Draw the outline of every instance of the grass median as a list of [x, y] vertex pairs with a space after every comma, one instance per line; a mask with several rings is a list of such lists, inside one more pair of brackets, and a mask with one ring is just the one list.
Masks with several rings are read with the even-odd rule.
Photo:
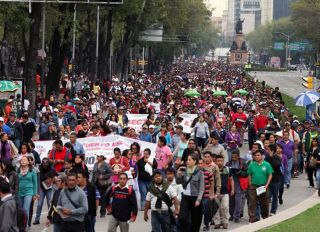
[[[317, 204], [317, 205], [292, 218], [275, 225], [265, 229], [261, 230], [258, 231], [261, 232], [289, 232], [287, 231], [294, 232], [313, 232], [320, 231], [319, 225], [320, 205], [320, 204]], [[276, 214], [275, 216], [272, 217], [276, 217]]]
[[306, 118], [306, 109], [305, 107], [297, 106], [295, 104], [295, 99], [283, 93], [280, 94], [282, 94], [282, 98], [285, 104], [285, 105], [289, 110], [291, 114], [298, 116], [299, 120], [302, 121]]

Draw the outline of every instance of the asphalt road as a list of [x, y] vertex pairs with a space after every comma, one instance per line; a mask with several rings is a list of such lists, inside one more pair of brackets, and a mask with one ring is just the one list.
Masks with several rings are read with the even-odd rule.
[[[306, 175], [303, 174], [298, 177], [300, 178], [293, 179], [290, 189], [285, 189], [284, 198], [284, 205], [279, 205], [278, 212], [288, 209], [293, 206], [311, 196], [316, 190], [308, 187], [308, 183]], [[151, 232], [151, 222], [146, 223], [143, 219], [143, 212], [139, 211], [137, 219], [135, 223], [130, 224], [130, 231], [135, 232]], [[101, 219], [99, 213], [99, 209], [98, 212], [96, 227], [96, 232], [107, 232], [108, 224], [108, 217]], [[223, 231], [227, 231], [238, 228], [241, 226], [249, 224], [248, 221], [247, 207], [246, 206], [244, 218], [242, 218], [239, 224], [233, 222], [229, 223], [229, 227], [228, 230], [220, 230]], [[46, 205], [43, 208], [43, 213], [41, 219], [41, 224], [36, 226], [32, 226], [31, 229], [32, 232], [41, 232], [45, 227], [44, 223], [45, 223], [47, 212]], [[243, 156], [247, 153], [248, 149], [247, 145], [244, 145], [241, 149], [241, 156]], [[48, 232], [52, 232], [52, 227], [49, 227]], [[213, 231], [213, 226], [211, 228]]]
[[[303, 70], [301, 74], [299, 71], [289, 71], [285, 72], [251, 72], [250, 74], [255, 77], [260, 81], [265, 81], [267, 85], [271, 86], [272, 87], [279, 87], [280, 91], [294, 98], [297, 97], [298, 94], [307, 90], [307, 89], [301, 84], [305, 82], [301, 79], [307, 76], [308, 72]], [[319, 82], [315, 85], [319, 86]]]

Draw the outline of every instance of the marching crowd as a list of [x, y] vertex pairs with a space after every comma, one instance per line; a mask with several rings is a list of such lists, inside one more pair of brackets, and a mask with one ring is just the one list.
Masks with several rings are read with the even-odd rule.
[[[31, 224], [39, 225], [44, 201], [49, 209], [46, 225], [53, 225], [53, 232], [85, 231], [94, 232], [98, 208], [101, 219], [108, 215], [108, 231], [115, 232], [119, 226], [122, 232], [129, 231], [129, 223], [134, 222], [140, 210], [146, 223], [150, 219], [153, 232], [165, 232], [174, 231], [189, 232], [204, 231], [210, 231], [211, 226], [215, 229], [227, 229], [229, 222], [239, 223], [245, 217], [246, 207], [250, 224], [275, 215], [279, 205], [284, 204], [284, 188], [289, 189], [293, 178], [306, 170], [310, 187], [320, 187], [320, 157], [318, 136], [320, 132], [316, 121], [306, 120], [301, 122], [286, 108], [278, 88], [273, 89], [246, 76], [239, 67], [196, 59], [174, 63], [171, 68], [158, 75], [131, 75], [127, 82], [120, 82], [116, 75], [111, 81], [91, 82], [81, 73], [71, 90], [70, 79], [65, 75], [61, 80], [61, 95], [51, 93], [48, 99], [43, 98], [42, 91], [37, 94], [36, 118], [30, 118], [27, 105], [21, 103], [21, 109], [12, 108], [13, 97], [7, 101], [3, 116], [0, 120], [0, 232], [12, 232], [30, 230]], [[127, 149], [114, 148], [112, 157], [101, 154], [96, 156], [96, 162], [91, 170], [87, 167], [85, 150], [78, 138], [107, 136], [111, 134], [117, 134], [137, 140]], [[127, 126], [129, 114], [148, 114], [148, 118], [141, 127], [141, 132]], [[41, 157], [35, 149], [34, 140], [53, 140], [52, 149], [46, 157]], [[191, 133], [185, 133], [183, 113], [197, 114], [191, 125]], [[139, 141], [154, 143], [155, 149], [141, 148]], [[189, 89], [195, 89], [200, 93], [196, 96], [184, 96]], [[34, 204], [36, 204], [36, 217], [32, 220]]]

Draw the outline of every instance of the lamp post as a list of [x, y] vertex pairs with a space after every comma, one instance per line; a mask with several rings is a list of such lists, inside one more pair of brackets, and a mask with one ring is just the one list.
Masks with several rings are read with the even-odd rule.
[[277, 34], [281, 35], [286, 38], [287, 42], [286, 43], [286, 62], [287, 70], [290, 66], [291, 64], [290, 60], [291, 62], [290, 46], [290, 35], [286, 34], [282, 32], [276, 32], [273, 34]]
[[229, 64], [230, 54], [230, 52], [227, 52], [227, 64]]

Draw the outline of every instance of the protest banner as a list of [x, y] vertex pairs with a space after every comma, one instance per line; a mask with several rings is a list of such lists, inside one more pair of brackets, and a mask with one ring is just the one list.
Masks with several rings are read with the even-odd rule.
[[191, 126], [194, 119], [197, 118], [197, 114], [182, 114], [179, 116], [183, 118], [183, 120], [181, 124], [183, 127], [183, 132], [190, 133], [191, 133], [192, 129]]
[[[149, 148], [153, 157], [155, 153], [156, 144], [128, 138], [122, 136], [116, 135], [108, 135], [110, 136], [98, 137], [90, 137], [78, 139], [76, 140], [84, 146], [85, 154], [85, 160], [89, 170], [92, 170], [93, 166], [96, 161], [96, 155], [105, 155], [107, 163], [113, 156], [113, 148], [119, 147], [121, 151], [128, 149], [130, 149], [130, 145], [134, 142], [138, 142], [140, 146], [141, 155], [145, 148]], [[35, 149], [40, 155], [41, 159], [48, 156], [49, 153], [52, 148], [53, 141], [35, 141]]]
[[134, 128], [136, 132], [141, 132], [142, 126], [146, 121], [147, 119], [148, 114], [127, 114], [128, 119], [129, 121], [128, 123], [128, 127], [133, 128]]

